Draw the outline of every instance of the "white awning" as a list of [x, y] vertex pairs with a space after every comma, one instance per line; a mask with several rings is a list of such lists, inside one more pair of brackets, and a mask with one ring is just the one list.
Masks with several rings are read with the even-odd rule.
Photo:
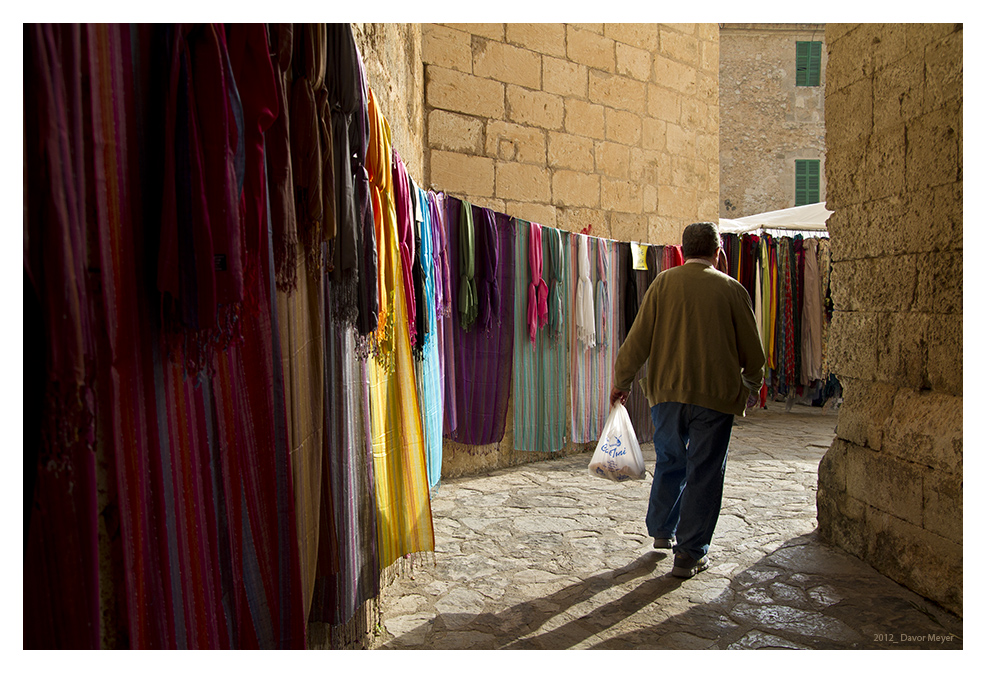
[[825, 208], [825, 203], [820, 202], [733, 219], [719, 218], [720, 231], [724, 233], [742, 233], [755, 231], [761, 229], [776, 229], [813, 232], [826, 232], [826, 221], [833, 212]]

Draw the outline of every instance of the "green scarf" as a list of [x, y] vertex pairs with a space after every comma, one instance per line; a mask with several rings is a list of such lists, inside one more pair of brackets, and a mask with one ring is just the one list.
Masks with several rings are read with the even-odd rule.
[[471, 204], [463, 199], [461, 208], [459, 246], [460, 268], [461, 279], [460, 284], [459, 306], [461, 327], [465, 330], [469, 329], [476, 320], [478, 312], [477, 287], [474, 279], [475, 269], [475, 238]]

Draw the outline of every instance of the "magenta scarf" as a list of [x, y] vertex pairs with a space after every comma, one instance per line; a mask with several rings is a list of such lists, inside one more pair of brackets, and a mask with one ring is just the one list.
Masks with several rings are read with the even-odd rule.
[[529, 232], [529, 263], [531, 276], [528, 288], [528, 309], [527, 313], [529, 338], [534, 342], [536, 337], [537, 329], [546, 325], [548, 317], [548, 309], [547, 305], [548, 289], [542, 275], [543, 263], [541, 225], [531, 222]]
[[398, 236], [402, 270], [403, 285], [406, 302], [410, 339], [413, 348], [417, 341], [415, 295], [412, 274], [413, 258], [415, 253], [414, 246], [410, 184], [405, 164], [397, 152], [393, 149], [392, 154], [395, 203]]

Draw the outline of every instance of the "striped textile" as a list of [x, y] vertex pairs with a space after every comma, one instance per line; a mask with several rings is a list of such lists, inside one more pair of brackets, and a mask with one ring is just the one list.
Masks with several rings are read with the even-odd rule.
[[420, 244], [416, 253], [421, 263], [424, 298], [423, 306], [425, 333], [419, 336], [423, 358], [416, 366], [421, 370], [418, 380], [429, 488], [435, 489], [441, 478], [443, 415], [443, 385], [439, 356], [439, 331], [436, 312], [436, 277], [432, 217], [429, 207], [428, 194], [413, 184], [412, 198], [417, 200], [417, 211], [421, 218], [418, 222]]
[[[534, 344], [527, 336], [527, 288], [530, 281], [530, 271], [527, 265], [520, 265], [514, 279], [514, 341], [513, 346], [514, 394], [514, 451], [554, 452], [562, 449], [566, 439], [566, 402], [567, 398], [569, 329], [552, 338], [545, 327], [537, 330]], [[543, 226], [542, 231], [542, 245], [545, 260], [552, 259], [547, 253], [552, 246], [561, 248], [562, 267], [568, 271], [570, 263], [570, 233]], [[514, 259], [527, 261], [530, 223], [517, 219], [514, 241]], [[562, 286], [561, 301], [563, 318], [569, 316], [570, 298], [573, 286], [570, 273], [563, 273], [561, 282]]]
[[[455, 312], [453, 333], [455, 378], [452, 382], [455, 388], [457, 428], [444, 437], [469, 445], [487, 445], [500, 442], [504, 435], [513, 364], [514, 332], [514, 302], [515, 258], [513, 251], [515, 221], [504, 214], [495, 213], [493, 220], [498, 242], [498, 285], [501, 294], [498, 314], [492, 317], [491, 329], [483, 331], [475, 320], [467, 331], [460, 324], [461, 312]], [[453, 197], [447, 197], [448, 248], [453, 254], [453, 268], [460, 269], [458, 257], [461, 248], [459, 238], [460, 218], [463, 202]], [[459, 307], [461, 284], [458, 275], [452, 285], [452, 307]], [[483, 209], [471, 205], [473, 221], [480, 223]], [[483, 249], [477, 245], [476, 251], [479, 256]], [[478, 263], [475, 267], [483, 270], [484, 264]]]
[[433, 221], [437, 256], [436, 271], [438, 282], [436, 286], [441, 292], [437, 309], [439, 328], [440, 372], [442, 379], [443, 403], [443, 435], [450, 435], [458, 427], [458, 417], [456, 402], [456, 367], [453, 336], [455, 321], [453, 314], [455, 310], [452, 298], [452, 286], [454, 275], [454, 263], [448, 243], [447, 204], [447, 196], [443, 193], [429, 193], [431, 217]]
[[[34, 489], [27, 504], [29, 521], [24, 550], [23, 639], [25, 648], [97, 648], [100, 644], [99, 573], [97, 551], [97, 484], [94, 446], [102, 420], [93, 417], [101, 411], [93, 407], [106, 383], [94, 380], [93, 361], [106, 363], [104, 344], [95, 342], [102, 332], [91, 323], [87, 276], [86, 218], [95, 205], [87, 202], [86, 178], [90, 170], [84, 146], [84, 111], [82, 106], [83, 76], [92, 76], [98, 94], [114, 86], [116, 73], [92, 69], [85, 41], [91, 39], [92, 29], [80, 26], [24, 24], [24, 174], [25, 184], [24, 261], [25, 279], [37, 292], [38, 308], [43, 318], [37, 336], [47, 337], [41, 345], [25, 343], [25, 352], [38, 346], [36, 369], [25, 367], [24, 378], [42, 378], [41, 400], [25, 401], [25, 477], [32, 476]], [[37, 401], [44, 405], [39, 418], [26, 406]], [[98, 110], [105, 101], [99, 95], [92, 105]], [[115, 305], [112, 289], [103, 301]], [[108, 48], [107, 40], [101, 38], [98, 47]], [[29, 453], [27, 439], [36, 440]], [[28, 428], [29, 419], [41, 427]], [[102, 134], [93, 140], [102, 144]]]
[[[309, 620], [341, 625], [348, 622], [363, 603], [378, 593], [379, 573], [376, 550], [376, 513], [374, 493], [373, 458], [365, 439], [369, 421], [365, 413], [369, 389], [365, 362], [356, 357], [357, 339], [355, 328], [342, 322], [328, 321], [326, 333], [327, 383], [329, 392], [326, 398], [327, 422], [327, 452], [323, 467], [323, 517], [332, 516], [336, 536], [331, 544], [320, 536], [319, 568]], [[334, 291], [330, 281], [327, 296]]]
[[370, 368], [370, 412], [377, 514], [378, 556], [380, 567], [386, 568], [401, 556], [435, 549], [417, 388], [415, 382], [404, 295], [401, 291], [402, 271], [398, 246], [394, 192], [390, 168], [391, 151], [389, 126], [379, 111], [372, 89], [369, 94], [370, 134], [367, 168], [370, 175], [378, 253], [380, 312], [376, 349]]
[[287, 263], [295, 266], [296, 288], [291, 292], [277, 291], [276, 302], [279, 333], [282, 349], [280, 364], [284, 378], [285, 408], [288, 414], [288, 451], [290, 459], [305, 616], [308, 615], [315, 579], [319, 551], [324, 419], [323, 399], [324, 391], [324, 350], [323, 335], [324, 313], [323, 281], [320, 273], [314, 273], [312, 258], [302, 245], [295, 249], [295, 258]]
[[[609, 412], [609, 394], [612, 386], [613, 366], [618, 346], [614, 345], [615, 340], [610, 339], [602, 346], [598, 338], [596, 345], [586, 348], [583, 342], [576, 339], [577, 323], [574, 314], [570, 319], [570, 394], [572, 441], [577, 443], [594, 442], [598, 439]], [[613, 271], [616, 265], [616, 248], [613, 242], [595, 237], [588, 237], [590, 268], [589, 285], [594, 288], [600, 278], [600, 269], [596, 262], [598, 255], [603, 254], [610, 260], [604, 281], [607, 287], [615, 287], [616, 281]], [[570, 278], [578, 278], [578, 237], [570, 237]], [[607, 302], [607, 315], [603, 321], [608, 325], [614, 324], [613, 306], [615, 302]], [[574, 302], [576, 297], [574, 290], [570, 300]]]

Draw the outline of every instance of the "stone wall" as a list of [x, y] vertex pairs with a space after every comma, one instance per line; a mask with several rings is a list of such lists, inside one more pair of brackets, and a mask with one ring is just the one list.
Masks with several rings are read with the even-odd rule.
[[[720, 217], [735, 218], [795, 206], [795, 159], [821, 159], [820, 201], [826, 201], [824, 100], [827, 64], [823, 24], [722, 24], [720, 30], [719, 108], [720, 112]], [[819, 41], [824, 42], [820, 85], [816, 87], [796, 86], [796, 41]]]
[[[679, 243], [683, 226], [698, 220], [716, 220], [718, 208], [718, 28], [716, 24], [431, 24], [423, 26], [423, 56], [425, 63], [426, 166], [429, 187], [514, 216], [574, 232], [592, 224], [592, 235], [662, 244]], [[442, 475], [450, 477], [543, 457], [512, 452], [512, 405], [508, 410], [508, 432], [499, 447], [469, 449], [446, 442]], [[564, 449], [581, 452], [585, 445]]]
[[963, 250], [962, 231], [962, 24], [827, 24], [829, 59], [826, 88], [828, 207], [835, 211], [829, 222], [832, 243], [834, 316], [829, 347], [834, 370], [846, 390], [835, 442], [819, 466], [818, 515], [821, 535], [908, 587], [962, 615], [962, 402]]
[[365, 64], [369, 84], [384, 116], [390, 125], [392, 142], [405, 163], [410, 175], [424, 188], [425, 184], [424, 75], [422, 63], [422, 24], [406, 24], [352, 23], [355, 39]]

